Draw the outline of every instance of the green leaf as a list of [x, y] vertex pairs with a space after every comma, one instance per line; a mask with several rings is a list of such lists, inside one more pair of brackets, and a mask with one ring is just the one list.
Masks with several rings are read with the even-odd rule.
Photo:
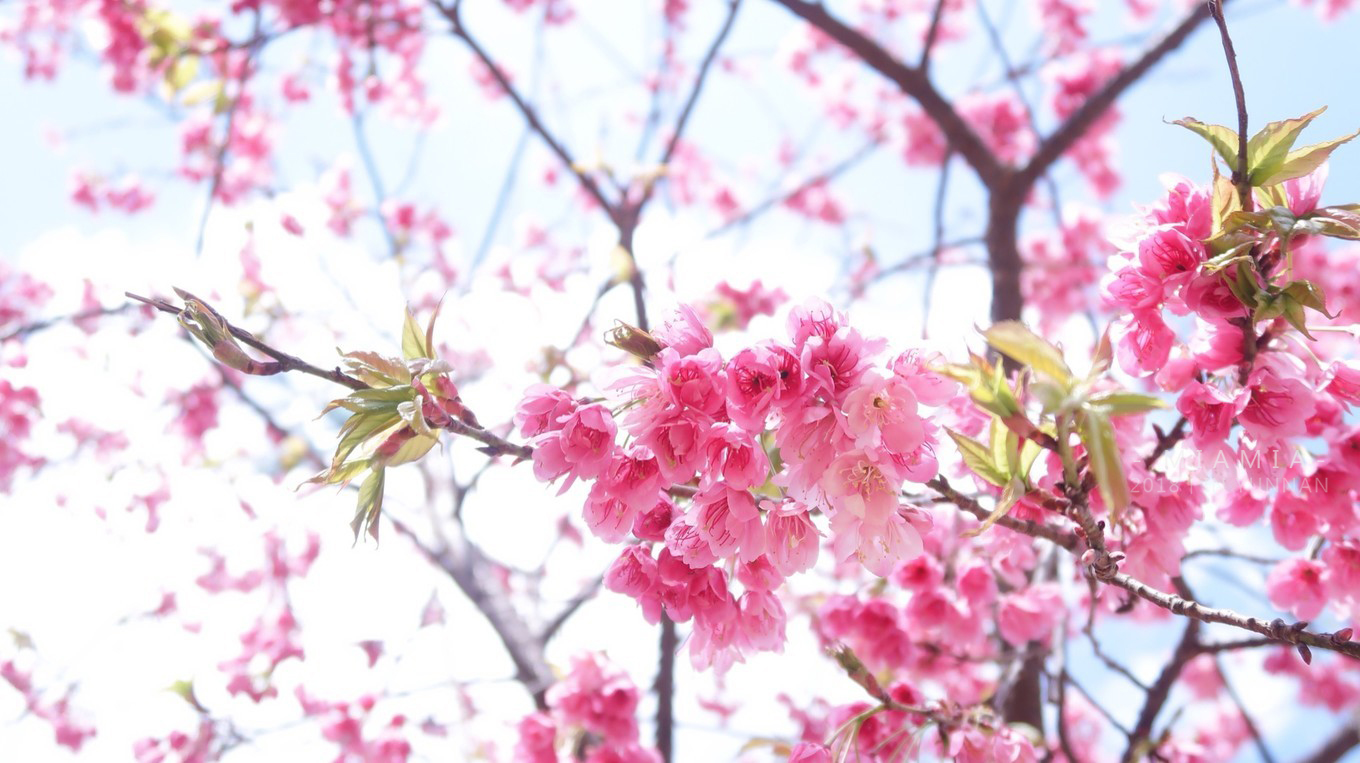
[[433, 334], [436, 321], [442, 308], [442, 298], [436, 305], [427, 324], [425, 335], [425, 346], [429, 354], [424, 357], [434, 358], [433, 347], [434, 349]]
[[1153, 395], [1124, 391], [1115, 391], [1097, 394], [1089, 398], [1089, 404], [1098, 405], [1105, 409], [1110, 416], [1115, 416], [1137, 414], [1159, 409], [1164, 409], [1168, 406], [1163, 400]]
[[374, 387], [390, 387], [410, 383], [410, 373], [406, 365], [401, 360], [366, 351], [357, 351], [342, 354], [341, 366], [347, 373]]
[[1256, 243], [1255, 237], [1249, 237], [1229, 246], [1220, 253], [1204, 262], [1203, 266], [1207, 272], [1216, 272], [1234, 264], [1249, 260], [1251, 247]]
[[1253, 322], [1259, 322], [1273, 320], [1283, 314], [1285, 307], [1285, 298], [1281, 295], [1276, 295], [1264, 293], [1259, 299], [1252, 316]]
[[1288, 198], [1282, 186], [1277, 184], [1263, 187], [1254, 187], [1253, 191], [1258, 201], [1258, 206], [1265, 208], [1277, 206], [1288, 206]]
[[369, 462], [365, 459], [341, 464], [337, 462], [330, 468], [319, 473], [302, 484], [338, 484], [342, 488], [347, 485], [360, 473], [369, 468]]
[[173, 94], [179, 92], [196, 79], [199, 70], [199, 56], [184, 53], [178, 56], [165, 71], [164, 81]]
[[1306, 215], [1295, 223], [1293, 233], [1325, 235], [1338, 238], [1354, 240], [1360, 239], [1360, 214], [1354, 209], [1354, 205], [1340, 205], [1320, 208]]
[[992, 526], [1014, 506], [1025, 492], [1025, 484], [1020, 478], [1016, 477], [1007, 482], [993, 510], [979, 527], [962, 533], [962, 537], [973, 537], [981, 534]]
[[992, 347], [1016, 361], [1046, 376], [1066, 388], [1071, 388], [1072, 372], [1065, 362], [1060, 351], [1051, 343], [1034, 333], [1018, 321], [1001, 321], [982, 333]]
[[1037, 381], [1030, 385], [1029, 390], [1034, 397], [1039, 400], [1042, 406], [1042, 413], [1051, 414], [1059, 410], [1068, 403], [1069, 397], [1068, 392], [1055, 383], [1044, 381]]
[[1239, 143], [1237, 133], [1230, 128], [1219, 125], [1209, 125], [1189, 117], [1178, 120], [1173, 120], [1172, 124], [1183, 126], [1205, 138], [1224, 161], [1229, 169], [1235, 171], [1238, 165], [1237, 156]]
[[1281, 165], [1271, 173], [1259, 179], [1252, 179], [1256, 185], [1271, 185], [1308, 175], [1324, 163], [1336, 148], [1360, 135], [1360, 129], [1350, 134], [1339, 138], [1308, 146], [1290, 152]]
[[424, 404], [418, 400], [404, 402], [398, 405], [397, 410], [399, 417], [418, 434], [428, 437], [438, 437], [432, 431], [424, 418], [422, 409]]
[[1282, 312], [1287, 321], [1296, 329], [1306, 336], [1309, 340], [1316, 341], [1316, 338], [1312, 336], [1306, 327], [1306, 319], [1304, 306], [1287, 294], [1282, 294], [1280, 300], [1283, 305]]
[[1249, 308], [1254, 308], [1257, 303], [1257, 294], [1261, 292], [1249, 262], [1240, 262], [1235, 269], [1235, 277], [1225, 279], [1229, 288], [1242, 303]]
[[1233, 213], [1242, 210], [1241, 200], [1236, 188], [1233, 184], [1230, 177], [1220, 173], [1216, 162], [1211, 162], [1213, 173], [1213, 178], [1211, 202], [1211, 233], [1215, 235], [1221, 231], [1225, 220]]
[[975, 405], [984, 410], [1004, 418], [1019, 415], [1021, 411], [1013, 393], [1005, 380], [1004, 371], [1001, 366], [994, 366], [983, 357], [970, 353], [970, 365], [950, 364], [942, 365], [934, 370], [963, 384], [968, 391]]
[[418, 395], [415, 389], [407, 384], [400, 386], [357, 390], [346, 397], [334, 400], [323, 409], [321, 416], [339, 407], [357, 413], [386, 412], [395, 413], [398, 405], [403, 402], [415, 399]]
[[1033, 464], [1042, 451], [1041, 447], [1037, 442], [1027, 439], [1021, 445], [1019, 463], [1015, 474], [1028, 482], [1028, 475]]
[[965, 464], [978, 476], [988, 483], [1000, 487], [1006, 485], [1009, 479], [1008, 475], [1001, 472], [993, 462], [990, 450], [979, 442], [953, 430], [946, 428], [947, 432], [957, 445]]
[[167, 689], [177, 695], [197, 711], [205, 714], [209, 711], [204, 707], [196, 696], [193, 681], [181, 679], [174, 682]]
[[1261, 129], [1249, 140], [1247, 149], [1248, 167], [1252, 184], [1258, 186], [1273, 185], [1265, 179], [1278, 172], [1285, 163], [1294, 144], [1302, 130], [1315, 118], [1326, 110], [1325, 106], [1298, 118], [1271, 122]]
[[1285, 294], [1289, 295], [1294, 301], [1303, 306], [1317, 311], [1330, 318], [1335, 318], [1336, 315], [1328, 313], [1325, 307], [1325, 297], [1319, 288], [1309, 280], [1296, 280], [1286, 285], [1283, 290]]
[[211, 100], [215, 101], [223, 96], [224, 88], [222, 80], [205, 80], [186, 86], [179, 95], [180, 104], [187, 107], [193, 107]]
[[1114, 429], [1107, 415], [1101, 410], [1085, 409], [1083, 413], [1081, 438], [1087, 452], [1089, 467], [1094, 474], [1102, 497], [1114, 522], [1118, 522], [1120, 514], [1129, 504], [1129, 489], [1117, 446]]
[[402, 353], [404, 359], [409, 360], [420, 358], [433, 358], [432, 353], [426, 341], [426, 333], [422, 331], [414, 315], [408, 307], [406, 311], [402, 334]]
[[356, 513], [351, 525], [357, 542], [362, 530], [366, 529], [369, 535], [377, 542], [379, 536], [378, 521], [381, 511], [385, 481], [385, 470], [380, 467], [374, 469], [366, 480], [360, 486]]
[[992, 463], [997, 467], [998, 471], [1008, 475], [1014, 474], [1018, 466], [1019, 456], [1019, 436], [1005, 425], [999, 417], [993, 416], [990, 423], [989, 441]]
[[439, 441], [437, 437], [431, 436], [416, 435], [405, 441], [394, 454], [383, 460], [384, 466], [395, 466], [416, 461], [420, 459], [434, 447]]
[[336, 451], [333, 457], [333, 465], [343, 462], [362, 444], [370, 439], [382, 441], [391, 431], [404, 423], [397, 414], [367, 413], [353, 415], [342, 428]]

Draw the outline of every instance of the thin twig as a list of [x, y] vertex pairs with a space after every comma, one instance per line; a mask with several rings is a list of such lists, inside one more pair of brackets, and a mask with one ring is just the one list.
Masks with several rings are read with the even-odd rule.
[[580, 185], [600, 206], [613, 223], [617, 225], [621, 222], [617, 203], [608, 197], [595, 179], [582, 170], [566, 147], [544, 124], [533, 107], [527, 102], [496, 62], [467, 30], [460, 17], [460, 2], [453, 2], [447, 6], [433, 1], [434, 7], [451, 23], [453, 35], [462, 41], [487, 69], [500, 88], [507, 94], [530, 128], [548, 147], [566, 169], [574, 175]]
[[939, 91], [923, 71], [905, 64], [873, 40], [835, 17], [821, 3], [804, 0], [773, 0], [847, 48], [866, 65], [891, 81], [904, 93], [915, 99], [929, 118], [937, 125], [951, 147], [973, 167], [983, 185], [989, 189], [999, 188], [1009, 173], [976, 132]]
[[1241, 79], [1234, 48], [1228, 28], [1223, 9], [1224, 0], [1208, 0], [1207, 6], [1218, 27], [1232, 84], [1237, 112], [1237, 131], [1238, 137], [1237, 166], [1233, 168], [1232, 181], [1237, 190], [1242, 207], [1246, 211], [1252, 210], [1251, 186], [1247, 162], [1248, 130], [1248, 115], [1246, 107], [1244, 88]]
[[1028, 188], [1075, 143], [1080, 139], [1117, 99], [1166, 56], [1180, 46], [1210, 15], [1206, 6], [1199, 4], [1180, 24], [1093, 94], [1058, 128], [1043, 140], [1033, 156], [1017, 177], [1021, 187]]
[[118, 306], [93, 308], [68, 315], [54, 317], [40, 320], [18, 326], [9, 333], [0, 337], [0, 343], [23, 338], [50, 328], [67, 323], [76, 323], [90, 319], [123, 313], [132, 308], [132, 304], [123, 304]]
[[1275, 763], [1275, 758], [1271, 753], [1257, 725], [1252, 717], [1248, 712], [1242, 698], [1232, 686], [1220, 656], [1216, 654], [1212, 657], [1217, 672], [1225, 690], [1231, 700], [1235, 703], [1264, 763]]
[[[277, 349], [263, 342], [249, 332], [230, 323], [225, 323], [233, 337], [271, 358], [275, 363], [279, 364], [277, 372], [295, 371], [314, 376], [342, 385], [354, 390], [368, 389], [369, 385], [345, 374], [337, 368], [330, 370], [323, 369]], [[182, 310], [161, 299], [144, 297], [125, 291], [125, 296], [153, 307], [160, 311], [178, 316]]]

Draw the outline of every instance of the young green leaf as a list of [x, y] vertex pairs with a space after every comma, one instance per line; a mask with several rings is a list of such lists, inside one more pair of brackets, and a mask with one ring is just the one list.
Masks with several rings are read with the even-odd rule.
[[1065, 388], [1070, 388], [1072, 381], [1072, 372], [1065, 362], [1059, 349], [1017, 321], [1001, 321], [982, 333], [989, 344], [1003, 354], [1039, 373], [1043, 374]]
[[1117, 416], [1144, 413], [1154, 410], [1167, 408], [1167, 403], [1156, 396], [1120, 390], [1102, 393], [1093, 396], [1087, 401], [1092, 405], [1097, 405], [1105, 409], [1110, 416]]
[[1113, 427], [1108, 417], [1103, 411], [1087, 409], [1082, 412], [1081, 440], [1087, 451], [1089, 467], [1094, 474], [1102, 497], [1111, 514], [1113, 521], [1117, 522], [1121, 513], [1128, 505], [1130, 498], [1129, 489], [1117, 445]]
[[946, 428], [946, 431], [956, 444], [965, 463], [978, 477], [991, 484], [1000, 487], [1006, 485], [1009, 479], [1009, 475], [1002, 472], [992, 460], [991, 451], [981, 443], [951, 429]]
[[357, 508], [355, 516], [351, 523], [351, 527], [354, 532], [356, 544], [363, 528], [377, 542], [379, 538], [379, 526], [378, 522], [381, 512], [385, 481], [385, 470], [380, 467], [374, 469], [359, 488]]
[[1272, 185], [1307, 175], [1322, 165], [1336, 148], [1360, 135], [1360, 130], [1345, 136], [1291, 151], [1279, 166], [1271, 168], [1269, 172], [1263, 167], [1260, 177], [1253, 177], [1253, 183], [1257, 185]]
[[1018, 468], [1019, 456], [1019, 436], [1005, 425], [999, 417], [993, 416], [990, 423], [989, 442], [992, 463], [997, 467], [998, 471], [1008, 475], [1014, 474]]
[[1249, 140], [1247, 149], [1248, 167], [1253, 186], [1270, 185], [1262, 180], [1282, 167], [1300, 133], [1313, 119], [1326, 110], [1325, 106], [1298, 118], [1271, 122], [1261, 129]]
[[408, 307], [406, 311], [402, 334], [402, 352], [404, 360], [411, 360], [419, 358], [429, 358], [434, 357], [426, 341], [426, 333], [422, 331], [414, 315]]
[[1180, 120], [1174, 120], [1172, 124], [1183, 126], [1205, 138], [1224, 161], [1229, 169], [1235, 171], [1237, 167], [1238, 141], [1237, 133], [1227, 126], [1206, 124], [1188, 117]]

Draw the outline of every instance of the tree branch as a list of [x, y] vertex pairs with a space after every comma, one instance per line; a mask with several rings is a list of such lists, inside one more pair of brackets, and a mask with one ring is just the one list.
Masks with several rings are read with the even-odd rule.
[[522, 616], [510, 604], [504, 593], [492, 593], [485, 585], [485, 581], [492, 579], [485, 557], [476, 546], [463, 539], [460, 548], [450, 546], [437, 550], [426, 546], [409, 527], [389, 515], [389, 520], [398, 532], [409, 539], [420, 553], [430, 562], [444, 571], [485, 618], [497, 634], [516, 668], [516, 677], [530, 692], [538, 709], [547, 710], [546, 690], [555, 680], [543, 654], [543, 642], [535, 636]]
[[472, 52], [489, 71], [499, 87], [508, 95], [532, 131], [537, 134], [568, 171], [574, 175], [581, 186], [600, 205], [612, 222], [621, 225], [618, 205], [609, 199], [595, 179], [582, 171], [568, 150], [544, 124], [533, 107], [524, 99], [502, 70], [486, 51], [468, 32], [461, 19], [460, 13], [461, 3], [456, 1], [449, 5], [433, 2], [434, 7], [451, 23], [453, 35], [464, 42]]
[[1141, 748], [1147, 743], [1157, 716], [1168, 698], [1173, 687], [1186, 663], [1198, 653], [1198, 636], [1201, 625], [1198, 620], [1192, 620], [1187, 623], [1181, 639], [1171, 657], [1156, 680], [1149, 689], [1135, 726], [1130, 734], [1128, 745], [1122, 760], [1128, 763], [1137, 759], [1145, 752]]
[[1360, 727], [1353, 722], [1338, 730], [1334, 736], [1312, 754], [1300, 761], [1300, 763], [1336, 763], [1352, 749], [1360, 745]]
[[1167, 55], [1176, 49], [1210, 16], [1208, 8], [1203, 4], [1197, 4], [1195, 8], [1181, 23], [1083, 103], [1057, 130], [1044, 139], [1027, 165], [1019, 171], [1017, 179], [1022, 188], [1028, 188], [1079, 139], [1084, 136], [1097, 119], [1126, 91]]
[[[663, 166], [668, 165], [674, 156], [695, 106], [703, 89], [707, 76], [734, 24], [742, 0], [729, 0], [727, 16], [717, 35], [713, 40], [701, 62], [689, 95], [677, 118], [670, 137], [658, 163]], [[636, 204], [637, 210], [641, 211], [653, 194], [656, 183], [648, 182], [644, 188], [643, 195]]]
[[823, 5], [805, 0], [773, 0], [847, 48], [871, 68], [897, 85], [902, 92], [914, 98], [940, 129], [951, 148], [966, 160], [988, 189], [998, 188], [1009, 173], [973, 129], [941, 94], [923, 71], [903, 63], [873, 40], [831, 15]]
[[[270, 357], [278, 366], [270, 374], [295, 371], [321, 378], [354, 390], [368, 389], [368, 385], [361, 381], [343, 373], [337, 368], [330, 370], [323, 369], [277, 349], [261, 341], [249, 332], [230, 323], [224, 321], [231, 335], [243, 343]], [[182, 311], [164, 300], [156, 298], [147, 298], [125, 291], [125, 296], [153, 307], [160, 311], [178, 316]]]
[[1224, 0], [1209, 0], [1207, 6], [1218, 27], [1234, 94], [1238, 121], [1237, 128], [1238, 141], [1237, 164], [1232, 173], [1231, 178], [1236, 189], [1243, 209], [1248, 211], [1252, 209], [1251, 186], [1247, 163], [1248, 131], [1248, 116], [1245, 100], [1245, 94], [1238, 67], [1234, 48], [1223, 10]]

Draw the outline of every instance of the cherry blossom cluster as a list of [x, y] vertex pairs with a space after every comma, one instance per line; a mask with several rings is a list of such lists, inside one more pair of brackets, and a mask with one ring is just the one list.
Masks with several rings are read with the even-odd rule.
[[[674, 620], [696, 623], [689, 650], [696, 665], [725, 667], [748, 651], [782, 649], [785, 612], [774, 593], [787, 576], [811, 568], [817, 558], [822, 533], [813, 516], [825, 517], [837, 561], [857, 560], [877, 575], [888, 575], [898, 561], [921, 553], [921, 531], [930, 527], [929, 515], [900, 501], [904, 482], [923, 483], [936, 475], [935, 426], [922, 416], [918, 406], [939, 404], [950, 396], [953, 385], [927, 370], [919, 353], [906, 352], [878, 365], [885, 342], [864, 337], [824, 303], [793, 309], [788, 320], [790, 343], [763, 341], [724, 359], [692, 308], [684, 307], [649, 339], [656, 343], [645, 364], [619, 371], [607, 385], [621, 403], [614, 410], [545, 385], [530, 388], [515, 418], [523, 436], [532, 438], [534, 473], [542, 481], [561, 480], [563, 492], [580, 478], [592, 482], [584, 513], [587, 526], [608, 542], [642, 541], [626, 548], [606, 576], [606, 586], [636, 598], [653, 623], [663, 610]], [[733, 578], [745, 588], [739, 598], [729, 590]], [[628, 444], [616, 443], [621, 420]], [[672, 496], [686, 495], [683, 508]]]
[[595, 763], [659, 763], [660, 757], [656, 751], [640, 743], [636, 715], [639, 698], [638, 690], [626, 673], [597, 653], [585, 653], [572, 658], [567, 675], [546, 691], [548, 710], [527, 715], [518, 725], [519, 739], [514, 751], [514, 760], [518, 763], [557, 763], [560, 759], [556, 751], [560, 746], [573, 747], [578, 751], [574, 759]]
[[[1117, 322], [1119, 363], [1131, 374], [1154, 374], [1158, 386], [1177, 395], [1176, 410], [1187, 420], [1189, 448], [1169, 454], [1166, 475], [1142, 473], [1147, 483], [1144, 534], [1155, 535], [1157, 555], [1166, 574], [1175, 574], [1183, 535], [1198, 514], [1208, 486], [1218, 505], [1218, 517], [1240, 527], [1258, 522], [1268, 510], [1273, 537], [1286, 549], [1299, 550], [1318, 535], [1330, 542], [1318, 558], [1286, 560], [1271, 573], [1267, 588], [1273, 603], [1305, 620], [1317, 615], [1328, 600], [1343, 614], [1356, 615], [1357, 543], [1360, 527], [1353, 497], [1360, 486], [1360, 461], [1353, 457], [1360, 433], [1346, 415], [1360, 400], [1360, 369], [1352, 361], [1327, 358], [1346, 349], [1321, 332], [1316, 342], [1292, 328], [1283, 317], [1254, 324], [1255, 353], [1247, 355], [1244, 333], [1252, 315], [1228, 285], [1240, 263], [1221, 273], [1208, 268], [1205, 241], [1210, 235], [1210, 191], [1174, 178], [1164, 199], [1145, 210], [1104, 289], [1109, 302], [1127, 314]], [[1294, 273], [1276, 245], [1260, 254], [1272, 280], [1311, 275], [1326, 283], [1323, 273], [1308, 270], [1330, 260], [1319, 239], [1293, 241]], [[1316, 209], [1326, 175], [1326, 165], [1311, 174], [1282, 184], [1290, 213], [1299, 217]], [[1192, 326], [1190, 343], [1178, 343], [1175, 324]], [[1320, 454], [1305, 446], [1305, 441], [1326, 445]], [[1310, 312], [1310, 322], [1327, 323], [1326, 316]]]

